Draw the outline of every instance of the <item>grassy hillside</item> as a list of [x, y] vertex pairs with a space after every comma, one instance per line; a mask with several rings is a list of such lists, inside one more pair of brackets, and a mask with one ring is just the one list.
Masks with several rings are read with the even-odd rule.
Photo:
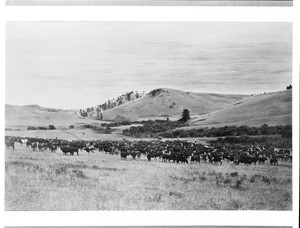
[[143, 97], [106, 111], [103, 114], [105, 120], [120, 119], [124, 118], [127, 119], [134, 120], [142, 118], [160, 117], [179, 116], [181, 115], [183, 109], [187, 108], [190, 112], [190, 115], [197, 115], [209, 113], [217, 110], [246, 97], [245, 95], [234, 95], [212, 94], [206, 94], [187, 92], [178, 90], [170, 89], [163, 88], [152, 91], [150, 93]]
[[[170, 120], [176, 120], [180, 117], [182, 110], [186, 108], [189, 110], [192, 117], [189, 128], [206, 127], [219, 127], [227, 125], [234, 125], [238, 126], [242, 125], [255, 126], [259, 126], [263, 124], [274, 125], [281, 125], [292, 124], [292, 90], [271, 93], [254, 96], [213, 94], [194, 93], [171, 89], [157, 89], [142, 97], [106, 111], [103, 114], [104, 120], [122, 120], [126, 119], [133, 120], [139, 120], [163, 118], [170, 117]], [[100, 124], [102, 121], [95, 120], [94, 118], [87, 118], [81, 117], [73, 111], [44, 108], [36, 105], [22, 106], [5, 105], [5, 128], [26, 130], [28, 126], [47, 126], [52, 123], [55, 127], [69, 127], [70, 125], [87, 124]]]
[[205, 115], [201, 115], [191, 120], [190, 124], [192, 127], [199, 126], [201, 127], [206, 126], [210, 127], [213, 126], [217, 127], [227, 125], [240, 125], [259, 126], [263, 124], [274, 125], [281, 125], [292, 124], [292, 90], [287, 90], [278, 92], [264, 94], [255, 96], [247, 97], [235, 103], [224, 108]]

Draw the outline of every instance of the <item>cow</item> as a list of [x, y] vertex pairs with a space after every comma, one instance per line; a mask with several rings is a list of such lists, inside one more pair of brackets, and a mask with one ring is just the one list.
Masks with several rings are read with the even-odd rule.
[[169, 162], [172, 161], [173, 161], [174, 164], [175, 162], [177, 159], [177, 158], [176, 154], [173, 153], [169, 155], [167, 159]]
[[276, 157], [272, 157], [271, 159], [270, 157], [270, 165], [279, 165], [278, 162], [277, 158]]
[[132, 151], [130, 154], [135, 161], [136, 157], [136, 156], [139, 154], [135, 151]]
[[6, 139], [8, 140], [5, 140], [5, 144], [8, 149], [10, 148], [8, 147], [12, 147], [13, 151], [15, 149], [14, 140], [10, 139]]
[[162, 154], [161, 157], [162, 157], [162, 161], [167, 161], [169, 156], [168, 154]]
[[260, 164], [264, 164], [267, 159], [265, 156], [261, 156], [259, 157], [258, 158], [258, 163]]
[[151, 155], [149, 153], [147, 156], [148, 161], [151, 161]]
[[218, 156], [213, 156], [212, 159], [213, 164], [214, 163], [218, 163], [222, 164], [222, 159], [223, 161], [222, 157], [217, 155]]
[[182, 163], [180, 164], [184, 163], [187, 163], [188, 165], [188, 161], [186, 157], [180, 154], [177, 154], [176, 157], [176, 162], [178, 163]]
[[89, 155], [90, 152], [94, 153], [95, 148], [93, 147], [84, 147], [83, 150], [85, 150]]
[[77, 152], [77, 156], [79, 156], [79, 152], [78, 151], [79, 149], [75, 147], [71, 147], [70, 146], [66, 147], [60, 147], [60, 148], [65, 156], [66, 155], [69, 153], [73, 156], [75, 152], [76, 154]]
[[51, 152], [55, 152], [57, 149], [57, 145], [50, 145], [49, 148], [51, 151]]
[[127, 157], [129, 154], [127, 152], [123, 151], [121, 151], [120, 156], [121, 154], [121, 159], [127, 159]]
[[37, 142], [32, 142], [31, 144], [31, 148], [33, 149], [34, 152], [38, 147], [38, 144], [40, 143]]
[[191, 159], [191, 163], [197, 162], [195, 163], [199, 162], [200, 164], [200, 155], [192, 155]]

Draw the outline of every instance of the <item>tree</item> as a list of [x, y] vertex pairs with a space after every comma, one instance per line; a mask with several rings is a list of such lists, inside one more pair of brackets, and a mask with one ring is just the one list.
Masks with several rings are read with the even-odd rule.
[[96, 110], [97, 115], [97, 119], [100, 119], [100, 112], [101, 110], [99, 106], [98, 106]]
[[182, 113], [182, 116], [180, 120], [181, 121], [185, 122], [189, 120], [190, 118], [189, 110], [188, 109], [184, 109]]
[[103, 120], [103, 116], [102, 112], [100, 112], [99, 119], [102, 120]]

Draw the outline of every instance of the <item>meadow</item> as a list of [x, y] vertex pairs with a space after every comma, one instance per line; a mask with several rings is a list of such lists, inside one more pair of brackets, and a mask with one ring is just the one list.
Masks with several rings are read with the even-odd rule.
[[15, 150], [6, 149], [5, 156], [5, 210], [124, 210], [292, 210], [292, 163], [279, 161], [279, 166], [271, 166], [268, 162], [263, 165], [235, 165], [225, 162], [221, 165], [217, 165], [203, 162], [199, 164], [175, 164], [153, 160], [149, 163], [143, 155], [140, 160], [121, 160], [120, 156], [107, 154], [98, 151], [93, 154], [82, 152], [77, 156], [65, 156], [58, 150], [55, 154], [48, 151], [35, 152], [18, 144]]

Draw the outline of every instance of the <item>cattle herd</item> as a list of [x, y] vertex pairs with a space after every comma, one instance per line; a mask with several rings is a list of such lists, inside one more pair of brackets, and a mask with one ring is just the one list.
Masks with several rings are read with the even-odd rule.
[[147, 157], [148, 161], [157, 160], [164, 162], [169, 162], [181, 164], [186, 163], [193, 163], [208, 162], [217, 164], [221, 164], [225, 161], [238, 165], [239, 164], [251, 165], [252, 164], [264, 164], [267, 160], [270, 165], [278, 165], [278, 161], [292, 161], [292, 153], [291, 149], [277, 148], [267, 148], [262, 146], [252, 145], [231, 144], [230, 146], [219, 146], [212, 144], [209, 146], [205, 146], [199, 143], [175, 140], [176, 141], [163, 141], [159, 140], [153, 141], [138, 141], [118, 140], [120, 141], [104, 140], [88, 141], [80, 140], [70, 141], [58, 139], [49, 139], [25, 137], [5, 136], [5, 144], [8, 149], [15, 149], [15, 143], [19, 143], [35, 151], [47, 151], [56, 152], [60, 149], [64, 155], [72, 155], [82, 153], [80, 152], [94, 153], [98, 151], [120, 156], [124, 160], [130, 157], [132, 159], [139, 159], [142, 155]]

